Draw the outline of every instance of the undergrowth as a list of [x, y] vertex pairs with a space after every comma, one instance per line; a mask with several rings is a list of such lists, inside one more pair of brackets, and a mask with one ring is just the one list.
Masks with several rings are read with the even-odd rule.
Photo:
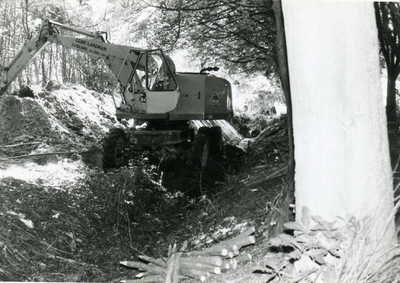
[[[400, 251], [398, 247], [391, 247], [386, 251], [382, 252], [381, 240], [374, 240], [373, 226], [377, 219], [367, 218], [359, 220], [352, 216], [347, 219], [341, 219], [344, 224], [339, 226], [334, 222], [328, 222], [318, 216], [310, 215], [308, 208], [304, 207], [301, 221], [285, 223], [286, 232], [279, 235], [269, 241], [271, 251], [281, 253], [281, 256], [261, 262], [255, 271], [265, 275], [268, 281], [279, 278], [280, 282], [347, 283], [358, 282], [370, 283], [399, 282], [399, 263]], [[389, 218], [386, 228], [394, 218]]]
[[[126, 277], [126, 270], [118, 266], [118, 261], [135, 258], [138, 253], [153, 255], [163, 252], [168, 244], [158, 240], [159, 235], [169, 230], [180, 219], [173, 216], [179, 207], [175, 207], [180, 198], [171, 195], [149, 179], [147, 175], [138, 168], [128, 168], [113, 172], [104, 173], [94, 171], [87, 175], [85, 180], [73, 186], [62, 187], [40, 186], [11, 178], [5, 178], [0, 181], [0, 191], [2, 198], [0, 209], [0, 280], [27, 281], [93, 281], [116, 280]], [[159, 245], [151, 245], [158, 241]]]

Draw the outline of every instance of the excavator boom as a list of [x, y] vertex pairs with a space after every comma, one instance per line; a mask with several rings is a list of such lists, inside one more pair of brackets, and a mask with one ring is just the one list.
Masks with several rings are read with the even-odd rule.
[[[38, 35], [34, 38], [27, 41], [11, 61], [3, 70], [3, 75], [0, 81], [0, 95], [4, 93], [10, 85], [15, 79], [36, 56], [47, 46], [52, 43], [58, 44], [68, 48], [71, 48], [86, 53], [94, 59], [104, 59], [111, 69], [118, 69], [118, 74], [123, 75], [129, 72], [129, 68], [123, 66], [123, 60], [136, 60], [142, 50], [120, 45], [111, 44], [107, 42], [102, 33], [96, 32], [91, 32], [78, 28], [58, 23], [47, 19], [45, 23], [41, 28]], [[85, 39], [74, 37], [60, 36], [57, 27], [67, 30], [89, 37], [89, 39]], [[127, 78], [123, 79], [121, 81], [126, 83]]]

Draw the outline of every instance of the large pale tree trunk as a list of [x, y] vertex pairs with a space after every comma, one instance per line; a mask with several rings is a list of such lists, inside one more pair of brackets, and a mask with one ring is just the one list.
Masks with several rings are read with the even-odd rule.
[[283, 1], [283, 10], [285, 24], [292, 99], [296, 170], [295, 179], [297, 220], [301, 219], [303, 206], [308, 206], [311, 214], [318, 215], [329, 221], [337, 220], [337, 216], [347, 217], [352, 215], [360, 219], [366, 216], [378, 217], [371, 236], [378, 239], [389, 223], [384, 240], [386, 244], [395, 242], [395, 232], [394, 221], [389, 221], [393, 207], [393, 193], [385, 112], [382, 102], [379, 67], [377, 31], [372, 2], [320, 1]]

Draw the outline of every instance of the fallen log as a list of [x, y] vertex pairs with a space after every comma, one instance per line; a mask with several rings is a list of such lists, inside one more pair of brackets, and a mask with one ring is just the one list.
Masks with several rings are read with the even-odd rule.
[[208, 272], [199, 270], [192, 268], [188, 269], [184, 268], [181, 268], [181, 274], [185, 275], [185, 276], [199, 280], [202, 282], [206, 281], [207, 277], [209, 277], [212, 275]]
[[252, 258], [251, 254], [246, 253], [242, 253], [244, 254], [241, 254], [236, 257], [235, 256], [234, 262], [235, 260], [235, 265], [236, 267], [235, 266], [236, 269], [238, 264], [239, 264], [243, 265], [251, 261], [252, 259]]
[[213, 256], [220, 256], [224, 257], [228, 256], [229, 251], [225, 248], [218, 247], [214, 248], [210, 248], [202, 251], [195, 251], [189, 252], [184, 254], [184, 257], [200, 256], [204, 256], [208, 257]]
[[[174, 283], [178, 283], [180, 277], [179, 275], [181, 266], [180, 263], [181, 258], [183, 253], [186, 249], [188, 245], [188, 241], [185, 241], [178, 252], [177, 251], [177, 247], [175, 243], [172, 249], [172, 256], [169, 258], [173, 258], [174, 262], [170, 265], [169, 261], [167, 261], [167, 277], [165, 283], [169, 283], [170, 282]], [[170, 271], [169, 269], [171, 269], [171, 273]]]
[[153, 276], [154, 274], [150, 272], [142, 272], [135, 275], [136, 278], [142, 278], [150, 276]]
[[222, 136], [224, 141], [231, 144], [238, 144], [243, 138], [243, 136], [228, 122], [224, 120], [192, 120], [192, 123], [197, 129], [201, 127], [212, 127], [216, 126], [221, 128], [222, 132]]
[[[180, 267], [180, 261], [182, 254], [182, 252], [180, 252], [176, 254], [176, 267], [175, 265], [174, 270], [172, 276], [172, 283], [178, 283], [179, 279]], [[185, 245], [184, 243], [184, 247], [181, 248], [181, 250], [187, 249], [186, 248], [187, 244]]]
[[155, 265], [151, 265], [140, 262], [128, 261], [121, 261], [120, 264], [126, 266], [126, 267], [135, 268], [144, 271], [150, 272], [156, 275], [164, 275], [165, 277], [166, 270], [165, 268]]
[[167, 265], [167, 263], [163, 260], [159, 258], [160, 259], [155, 259], [151, 257], [144, 255], [139, 255], [138, 257], [143, 260], [147, 262], [152, 263], [154, 264], [162, 267], [166, 267]]
[[219, 243], [208, 248], [202, 251], [198, 251], [192, 252], [187, 253], [186, 256], [216, 256], [229, 257], [231, 258], [238, 254], [238, 250], [242, 247], [251, 244], [255, 244], [255, 238], [249, 235], [255, 232], [255, 229], [252, 227], [233, 238]]
[[229, 250], [233, 250], [235, 245], [237, 250], [244, 246], [255, 243], [255, 239], [254, 236], [250, 236], [255, 232], [255, 227], [251, 227], [236, 236], [232, 238], [219, 243], [210, 248], [210, 249], [217, 249], [221, 247], [226, 248]]
[[139, 282], [146, 283], [163, 283], [165, 282], [165, 278], [161, 275], [153, 275], [151, 276], [146, 277], [139, 279], [126, 279], [119, 282], [124, 283], [135, 283]]
[[[174, 270], [179, 267], [179, 262], [176, 261], [176, 257], [177, 255], [178, 254], [174, 253], [170, 255], [168, 260], [167, 263], [166, 274], [166, 278], [165, 283], [172, 283], [173, 278], [174, 274]], [[174, 245], [175, 249], [176, 251], [176, 245]]]
[[187, 256], [183, 255], [180, 261], [183, 263], [193, 264], [200, 263], [207, 264], [215, 266], [221, 266], [222, 264], [222, 258], [217, 256]]
[[284, 166], [274, 170], [271, 173], [269, 170], [263, 171], [265, 172], [260, 172], [256, 175], [252, 177], [248, 180], [244, 182], [243, 183], [246, 188], [257, 186], [265, 182], [281, 176], [285, 174], [286, 174], [288, 166], [286, 165]]
[[230, 269], [234, 269], [232, 265], [233, 259], [224, 259], [222, 264], [221, 267], [221, 271], [225, 271]]
[[211, 274], [212, 273], [216, 274], [220, 274], [221, 272], [221, 268], [217, 266], [214, 266], [202, 263], [193, 263], [182, 262], [181, 261], [180, 266], [182, 269], [195, 269], [201, 271], [207, 272]]

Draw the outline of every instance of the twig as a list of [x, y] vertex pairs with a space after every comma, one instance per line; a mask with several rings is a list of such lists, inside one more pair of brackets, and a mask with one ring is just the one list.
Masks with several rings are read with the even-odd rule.
[[172, 283], [178, 283], [179, 281], [180, 262], [181, 257], [182, 255], [182, 251], [180, 252], [178, 252], [175, 256], [176, 265], [175, 265], [172, 276]]
[[143, 263], [139, 262], [125, 261], [121, 261], [120, 264], [125, 266], [141, 270], [148, 271], [156, 275], [165, 275], [166, 271], [166, 269], [159, 266], [154, 265], [150, 265]]
[[76, 154], [80, 154], [90, 152], [88, 151], [83, 151], [81, 152], [59, 152], [45, 153], [35, 154], [25, 155], [15, 156], [4, 158], [5, 159], [16, 159], [25, 158], [41, 156], [54, 155], [61, 155]]
[[21, 146], [28, 145], [37, 144], [41, 144], [41, 142], [32, 142], [28, 143], [23, 143], [19, 144], [7, 145], [0, 146], [0, 148], [8, 148]]
[[136, 282], [145, 283], [163, 282], [164, 282], [165, 278], [161, 275], [152, 275], [147, 277], [139, 279], [126, 279], [119, 282], [124, 283], [138, 283]]
[[69, 263], [74, 264], [85, 266], [91, 266], [93, 265], [82, 262], [79, 262], [75, 260], [62, 257], [50, 254], [47, 255], [49, 256], [47, 257], [52, 258], [65, 261]]
[[284, 163], [287, 165], [288, 165], [288, 162], [284, 157], [281, 151], [278, 146], [276, 141], [274, 141], [275, 146]]
[[258, 185], [269, 180], [276, 178], [285, 174], [288, 167], [287, 165], [286, 165], [282, 167], [273, 171], [273, 172], [267, 175], [264, 175], [268, 172], [261, 172], [258, 174], [252, 177], [248, 180], [244, 182], [244, 186], [247, 188]]
[[400, 153], [399, 156], [397, 160], [396, 165], [392, 173], [394, 175], [396, 172], [399, 165], [400, 159]]
[[[174, 271], [176, 264], [176, 255], [174, 252], [169, 258], [167, 262], [166, 274], [166, 278], [165, 283], [172, 283]], [[179, 266], [179, 263], [178, 264]]]

